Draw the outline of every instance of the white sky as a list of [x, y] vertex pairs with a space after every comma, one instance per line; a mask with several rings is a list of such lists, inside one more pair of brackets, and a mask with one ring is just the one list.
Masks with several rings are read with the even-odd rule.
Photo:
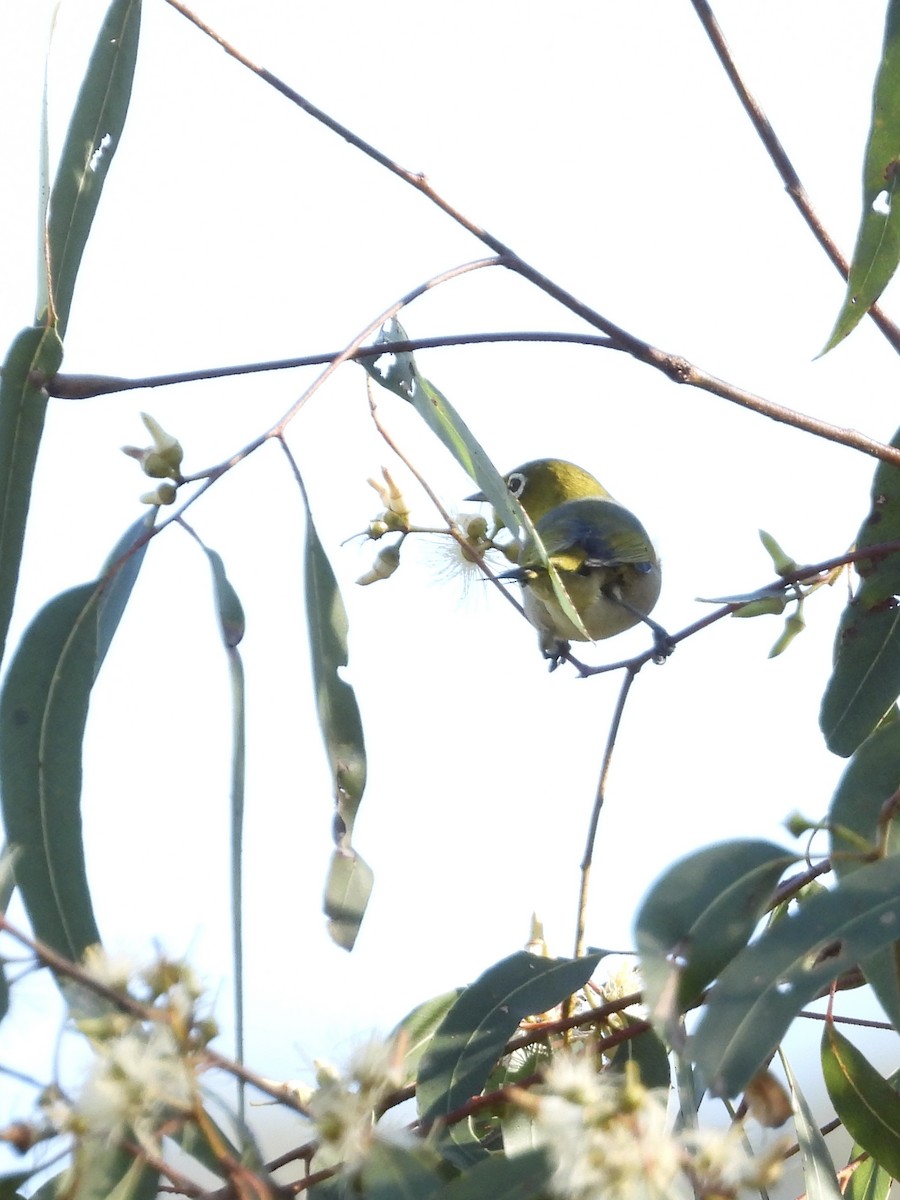
[[[310, 693], [301, 588], [302, 506], [279, 451], [266, 447], [224, 479], [189, 513], [196, 530], [221, 553], [248, 614], [249, 747], [246, 831], [249, 1063], [267, 1074], [296, 1077], [434, 993], [468, 981], [526, 940], [532, 910], [541, 914], [554, 952], [572, 952], [580, 854], [618, 678], [546, 674], [532, 630], [480, 584], [464, 603], [453, 584], [437, 584], [428, 552], [409, 553], [396, 577], [368, 590], [353, 586], [375, 548], [343, 543], [379, 511], [366, 479], [392, 458], [368, 419], [362, 369], [349, 365], [308, 406], [289, 433], [351, 615], [351, 673], [366, 724], [370, 773], [355, 840], [377, 875], [373, 901], [352, 956], [330, 945], [319, 910], [333, 805]], [[867, 323], [833, 354], [816, 361], [842, 300], [842, 283], [804, 227], [735, 99], [687, 1], [568, 2], [555, 10], [520, 0], [424, 5], [198, 0], [199, 15], [253, 58], [410, 169], [423, 171], [451, 202], [622, 327], [766, 397], [888, 441], [898, 423], [891, 351]], [[240, 68], [161, 0], [147, 0], [132, 106], [76, 289], [63, 370], [141, 375], [335, 350], [416, 283], [486, 251], [436, 209]], [[675, 631], [703, 613], [695, 598], [751, 590], [772, 576], [755, 531], [765, 527], [801, 562], [841, 553], [865, 513], [874, 462], [676, 385], [620, 354], [569, 346], [491, 345], [421, 352], [418, 364], [460, 411], [502, 470], [544, 453], [578, 460], [641, 516], [663, 556], [664, 586], [655, 617]], [[223, 1026], [229, 1024], [227, 671], [211, 611], [207, 564], [187, 538], [173, 528], [156, 541], [94, 695], [83, 794], [89, 863], [99, 924], [113, 950], [187, 952], [213, 989]], [[808, 630], [781, 660], [765, 658], [781, 627], [774, 619], [722, 623], [639, 677], [626, 715], [596, 849], [589, 942], [626, 949], [639, 899], [670, 861], [711, 840], [760, 835], [788, 844], [780, 823], [792, 809], [822, 816], [843, 765], [824, 750], [816, 718], [844, 593], [841, 586], [807, 605]], [[50, 405], [15, 631], [53, 594], [92, 575], [134, 516], [146, 482], [118, 447], [144, 440], [138, 412], [145, 408], [185, 444], [187, 472], [220, 461], [277, 419], [314, 377], [308, 370]], [[736, 54], [833, 236], [849, 253], [858, 217], [860, 169], [884, 6], [720, 0], [715, 7]], [[0, 342], [32, 320], [39, 111], [49, 3], [6, 0], [0, 11], [0, 152], [6, 165], [0, 245]], [[412, 336], [482, 330], [583, 328], [575, 319], [515, 277], [490, 269], [433, 291], [400, 318]], [[58, 148], [78, 75], [104, 4], [66, 0], [55, 40], [51, 118]], [[472, 487], [411, 411], [385, 392], [379, 411], [396, 437], [450, 504]], [[646, 642], [638, 630], [584, 655], [616, 659]], [[0, 1030], [0, 1063], [25, 1057], [10, 1022]], [[27, 1001], [54, 1028], [52, 991]], [[422, 521], [433, 516], [409, 485]]]

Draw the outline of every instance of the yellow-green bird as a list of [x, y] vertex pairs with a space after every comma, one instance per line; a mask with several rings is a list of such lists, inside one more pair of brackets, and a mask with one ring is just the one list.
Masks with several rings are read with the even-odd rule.
[[[521, 582], [526, 616], [539, 632], [541, 651], [554, 668], [568, 652], [570, 640], [604, 640], [643, 622], [653, 629], [657, 658], [663, 659], [673, 647], [664, 629], [648, 617], [660, 594], [661, 575], [658, 557], [643, 526], [634, 514], [614, 500], [594, 476], [572, 463], [556, 459], [537, 459], [519, 466], [504, 477], [509, 490], [526, 511], [584, 627], [580, 630], [566, 615], [532, 539], [526, 538], [515, 569], [503, 575]], [[485, 499], [478, 492], [469, 500]]]

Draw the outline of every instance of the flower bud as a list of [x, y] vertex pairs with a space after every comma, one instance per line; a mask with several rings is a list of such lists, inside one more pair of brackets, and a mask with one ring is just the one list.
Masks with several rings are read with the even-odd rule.
[[389, 578], [399, 567], [400, 555], [400, 542], [383, 548], [378, 554], [370, 570], [357, 579], [357, 584], [365, 586], [383, 579]]
[[171, 505], [175, 501], [177, 494], [177, 489], [173, 484], [166, 482], [162, 482], [154, 491], [142, 494], [140, 498], [140, 502], [148, 505], [157, 506], [162, 506]]
[[153, 438], [153, 445], [145, 448], [129, 446], [122, 447], [123, 453], [139, 461], [145, 474], [152, 478], [170, 478], [177, 481], [181, 479], [180, 469], [183, 456], [183, 449], [177, 439], [165, 432], [155, 419], [145, 413], [141, 413], [142, 419], [146, 428]]

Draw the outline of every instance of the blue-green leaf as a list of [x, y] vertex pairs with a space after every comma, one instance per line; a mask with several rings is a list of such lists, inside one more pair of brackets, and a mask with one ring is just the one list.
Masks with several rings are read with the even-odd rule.
[[[212, 573], [215, 605], [221, 637], [228, 657], [232, 706], [231, 824], [231, 909], [234, 970], [235, 1036], [237, 1060], [242, 1063], [244, 1048], [244, 997], [242, 917], [242, 848], [246, 755], [246, 722], [244, 669], [238, 647], [245, 633], [245, 618], [242, 604], [227, 575], [221, 556], [209, 547], [191, 530], [192, 534], [207, 556]], [[239, 1082], [242, 1097], [244, 1083]]]
[[439, 1160], [431, 1161], [425, 1149], [413, 1150], [376, 1141], [367, 1152], [360, 1171], [359, 1194], [369, 1200], [429, 1200], [442, 1185], [442, 1177], [439, 1171]]
[[782, 1060], [790, 1090], [793, 1113], [805, 1189], [808, 1200], [841, 1200], [841, 1192], [837, 1182], [834, 1165], [823, 1136], [815, 1120], [786, 1058], [782, 1054]]
[[683, 1012], [697, 1001], [703, 990], [745, 946], [771, 899], [778, 880], [796, 858], [781, 847], [765, 841], [741, 840], [706, 847], [680, 860], [652, 887], [638, 914], [635, 931], [650, 1018], [665, 1041], [677, 1041], [677, 1024]]
[[851, 332], [877, 300], [894, 273], [900, 256], [900, 195], [897, 182], [900, 177], [900, 1], [890, 0], [888, 5], [882, 55], [874, 86], [872, 115], [863, 170], [862, 213], [844, 303], [823, 353], [833, 348]]
[[690, 1040], [688, 1048], [714, 1093], [731, 1096], [742, 1090], [779, 1043], [795, 1015], [833, 979], [894, 941], [900, 926], [900, 873], [893, 858], [869, 863], [840, 881], [833, 890], [823, 890], [807, 899], [798, 911], [769, 926], [749, 947], [730, 962], [712, 988], [698, 1028]]
[[0, 375], [0, 658], [2, 658], [16, 591], [26, 522], [31, 496], [33, 474], [43, 429], [48, 394], [40, 382], [55, 375], [62, 361], [62, 345], [54, 330], [30, 328], [20, 332], [11, 345]]
[[130, 98], [139, 37], [141, 0], [112, 0], [98, 35], [69, 125], [50, 198], [47, 225], [45, 265], [49, 272], [49, 293], [52, 298], [52, 311], [37, 313], [37, 324], [54, 324], [62, 338], [65, 334], [78, 270], [109, 167], [121, 139]]
[[[581, 988], [590, 978], [602, 956], [597, 954], [577, 959], [552, 959], [519, 952], [497, 963], [463, 991], [435, 1033], [419, 1068], [417, 1095], [418, 1112], [423, 1121], [432, 1122], [444, 1117], [481, 1092], [493, 1068], [502, 1055], [506, 1044], [524, 1017], [548, 1011]], [[447, 1132], [452, 1144], [450, 1157], [459, 1165], [471, 1164], [485, 1154], [467, 1122], [451, 1126]]]
[[420, 1061], [427, 1049], [432, 1038], [452, 1006], [458, 1000], [462, 989], [454, 989], [418, 1005], [397, 1024], [390, 1034], [392, 1039], [401, 1038], [404, 1049], [404, 1065], [405, 1082], [410, 1082], [415, 1079]]
[[99, 940], [85, 868], [81, 814], [81, 753], [91, 691], [115, 625], [126, 601], [145, 552], [146, 542], [124, 561], [121, 555], [146, 536], [148, 518], [141, 518], [128, 531], [110, 557], [110, 566], [119, 562], [119, 570], [110, 577], [106, 568], [97, 581], [76, 587], [51, 600], [30, 623], [12, 661], [0, 697], [0, 787], [7, 838], [15, 852], [14, 871], [35, 935], [76, 962], [87, 947]]
[[335, 808], [334, 829], [335, 849], [326, 883], [324, 907], [332, 940], [349, 951], [353, 947], [366, 909], [373, 884], [373, 872], [352, 846], [353, 826], [366, 783], [366, 755], [361, 717], [353, 688], [339, 674], [348, 663], [346, 611], [331, 564], [321, 545], [308, 504], [305, 555], [305, 586], [308, 629], [317, 711], [334, 783]]
[[[848, 757], [881, 722], [890, 717], [900, 690], [900, 606], [896, 598], [900, 593], [900, 554], [858, 561], [855, 567], [861, 580], [842, 615], [835, 642], [833, 671], [821, 704], [820, 725], [830, 751]], [[873, 478], [870, 510], [856, 538], [859, 550], [900, 539], [900, 469], [887, 463], [880, 463]], [[900, 430], [890, 444], [900, 448]]]
[[548, 1193], [550, 1167], [544, 1151], [532, 1150], [510, 1156], [493, 1154], [466, 1170], [433, 1195], [432, 1200], [491, 1200], [530, 1200], [534, 1197], [545, 1197]]
[[[838, 878], [847, 876], [864, 866], [866, 850], [878, 847], [883, 856], [900, 856], [900, 813], [884, 805], [900, 788], [900, 723], [889, 722], [866, 739], [851, 759], [835, 793], [829, 815], [829, 827], [831, 831], [831, 861]], [[900, 943], [900, 939], [859, 963], [895, 1028], [900, 1029], [900, 969], [898, 965]]]

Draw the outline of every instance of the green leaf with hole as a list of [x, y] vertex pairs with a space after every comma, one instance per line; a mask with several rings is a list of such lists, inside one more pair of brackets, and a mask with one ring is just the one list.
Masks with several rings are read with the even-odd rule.
[[697, 1029], [688, 1041], [688, 1050], [715, 1094], [733, 1096], [743, 1089], [780, 1042], [797, 1013], [833, 979], [894, 941], [900, 928], [900, 873], [893, 858], [869, 863], [839, 881], [834, 889], [821, 891], [807, 899], [798, 911], [769, 926], [751, 945], [728, 964], [711, 989]]
[[892, 277], [900, 259], [900, 73], [900, 1], [890, 0], [888, 5], [882, 55], [875, 81], [871, 122], [866, 149], [863, 176], [862, 213], [844, 302], [823, 354], [839, 344], [858, 324], [877, 300]]
[[65, 335], [78, 270], [109, 167], [120, 142], [129, 104], [139, 39], [141, 0], [113, 0], [100, 27], [69, 125], [51, 193], [46, 224], [46, 243], [43, 266], [46, 270], [53, 310], [38, 312], [35, 323], [55, 325], [61, 338]]
[[681, 1014], [697, 1002], [704, 989], [745, 946], [772, 898], [777, 881], [796, 858], [778, 845], [760, 840], [739, 840], [706, 847], [674, 864], [654, 885], [638, 912], [635, 933], [650, 1018], [664, 1040], [677, 1044]]
[[99, 940], [85, 867], [81, 811], [82, 746], [91, 690], [143, 560], [151, 514], [135, 523], [116, 546], [98, 580], [75, 587], [51, 600], [30, 623], [10, 664], [0, 699], [0, 787], [5, 827], [14, 858], [14, 875], [36, 936], [77, 962], [87, 947]]
[[[822, 700], [819, 722], [829, 750], [847, 758], [881, 722], [891, 719], [900, 690], [900, 603], [900, 553], [858, 561], [855, 568], [861, 579], [842, 615], [836, 636], [833, 671]], [[870, 510], [856, 538], [859, 550], [900, 539], [900, 469], [887, 463], [879, 463], [873, 479]], [[900, 449], [900, 430], [890, 444]]]
[[317, 712], [334, 783], [335, 811], [333, 833], [335, 845], [325, 889], [324, 906], [330, 935], [336, 943], [349, 951], [354, 946], [373, 886], [373, 872], [352, 846], [353, 826], [366, 783], [366, 756], [361, 716], [353, 688], [341, 676], [340, 671], [348, 665], [347, 614], [333, 570], [319, 539], [308, 504], [304, 568], [308, 630]]
[[838, 1031], [832, 1022], [828, 1022], [823, 1033], [821, 1055], [824, 1080], [837, 1115], [856, 1142], [866, 1150], [879, 1165], [895, 1178], [900, 1179], [900, 1095], [871, 1065], [862, 1053]]
[[31, 496], [33, 476], [42, 434], [48, 396], [41, 382], [56, 374], [62, 361], [62, 344], [54, 330], [30, 328], [20, 332], [11, 345], [0, 375], [0, 659], [2, 657], [16, 592], [26, 523]]
[[[583, 987], [593, 973], [602, 955], [594, 954], [577, 959], [552, 959], [519, 952], [492, 966], [462, 993], [437, 1029], [419, 1067], [417, 1091], [418, 1114], [425, 1123], [441, 1119], [481, 1092], [490, 1074], [522, 1019], [550, 1010]], [[458, 1166], [468, 1166], [485, 1155], [467, 1120], [447, 1128], [448, 1146], [443, 1149]]]

